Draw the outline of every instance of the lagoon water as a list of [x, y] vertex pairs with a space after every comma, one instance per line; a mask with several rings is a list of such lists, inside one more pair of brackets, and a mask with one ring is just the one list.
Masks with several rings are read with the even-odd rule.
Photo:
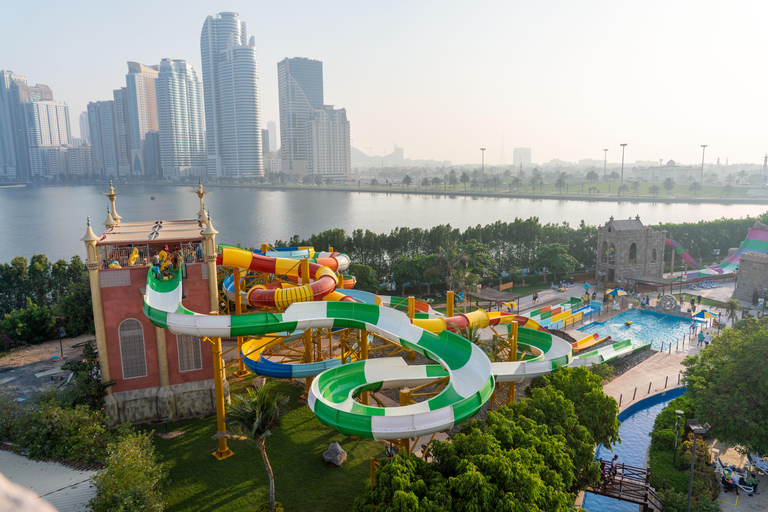
[[[211, 187], [211, 194], [204, 199], [218, 233], [217, 241], [248, 246], [288, 239], [295, 234], [304, 237], [333, 228], [343, 228], [348, 234], [357, 229], [368, 229], [377, 233], [386, 233], [397, 227], [429, 228], [441, 224], [462, 228], [536, 216], [543, 223], [568, 223], [576, 227], [582, 219], [589, 225], [603, 224], [612, 214], [615, 218], [627, 218], [639, 215], [646, 226], [664, 222], [684, 222], [756, 216], [768, 210], [766, 204], [663, 204], [623, 202], [619, 203], [578, 201], [413, 195], [321, 190], [262, 190], [253, 188]], [[51, 260], [68, 259], [77, 254], [84, 258], [84, 245], [80, 240], [86, 229], [86, 217], [90, 215], [96, 234], [102, 232], [109, 202], [101, 193], [106, 191], [107, 186], [80, 185], [76, 186], [40, 186], [0, 189], [0, 262], [7, 262], [17, 255], [28, 257], [37, 253], [45, 253]], [[124, 222], [194, 218], [199, 208], [197, 196], [191, 192], [193, 186], [160, 186], [119, 184], [118, 189], [117, 209]]]

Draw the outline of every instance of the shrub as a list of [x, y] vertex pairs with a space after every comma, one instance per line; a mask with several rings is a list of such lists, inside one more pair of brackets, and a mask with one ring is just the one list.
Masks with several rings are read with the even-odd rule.
[[[658, 496], [662, 505], [661, 512], [685, 512], [687, 508], [687, 495], [671, 489], [663, 491], [659, 491]], [[691, 499], [691, 512], [721, 512], [720, 508], [715, 502], [696, 496]]]
[[151, 438], [149, 434], [130, 432], [110, 445], [105, 469], [97, 474], [93, 480], [97, 493], [89, 504], [93, 512], [163, 511], [163, 506], [161, 490], [167, 473], [161, 464], [157, 463]]
[[0, 392], [0, 441], [13, 441], [18, 427], [21, 410], [20, 404], [9, 394], [4, 392]]
[[600, 363], [590, 367], [590, 370], [597, 375], [603, 380], [610, 380], [614, 377], [615, 368], [611, 364], [605, 363]]
[[25, 345], [23, 342], [17, 341], [12, 339], [0, 331], [0, 354], [7, 352], [17, 347]]
[[55, 325], [55, 320], [53, 315], [47, 307], [39, 307], [27, 297], [27, 308], [14, 310], [6, 315], [0, 327], [0, 331], [17, 340], [34, 344], [43, 342], [51, 338]]
[[92, 341], [87, 341], [83, 348], [83, 359], [79, 361], [70, 361], [63, 365], [61, 369], [72, 371], [74, 375], [72, 386], [65, 392], [61, 401], [69, 405], [85, 405], [97, 410], [101, 410], [109, 387], [113, 386], [116, 381], [101, 382], [98, 352], [94, 349]]
[[20, 408], [17, 423], [11, 429], [12, 441], [28, 449], [30, 458], [48, 458], [74, 461], [90, 464], [101, 464], [106, 459], [108, 442], [113, 438], [105, 426], [105, 416], [100, 412], [81, 405], [71, 408], [64, 408], [53, 402], [44, 402], [33, 408]]

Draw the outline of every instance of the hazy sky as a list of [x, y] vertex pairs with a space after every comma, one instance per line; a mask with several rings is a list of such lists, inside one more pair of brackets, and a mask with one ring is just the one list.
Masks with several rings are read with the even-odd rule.
[[501, 162], [511, 163], [513, 147], [532, 147], [534, 161], [601, 159], [607, 147], [609, 161], [620, 160], [620, 143], [627, 142], [626, 161], [672, 159], [684, 163], [701, 162], [701, 144], [708, 144], [706, 161], [759, 162], [768, 150], [765, 58], [768, 44], [768, 2], [660, 1], [400, 1], [255, 1], [205, 2], [193, 0], [65, 1], [42, 0], [35, 2], [3, 2], [0, 38], [0, 68], [27, 75], [30, 82], [49, 84], [56, 99], [70, 104], [74, 134], [79, 131], [77, 118], [89, 101], [112, 99], [112, 90], [125, 85], [126, 61], [157, 65], [162, 57], [185, 59], [200, 71], [200, 35], [205, 16], [224, 11], [237, 11], [256, 40], [260, 67], [263, 128], [268, 120], [278, 121], [277, 62], [286, 57], [307, 57], [324, 61], [325, 103], [347, 108], [354, 146], [368, 153], [391, 152], [393, 142], [405, 149], [405, 157], [480, 163], [480, 147], [487, 147], [486, 163]]

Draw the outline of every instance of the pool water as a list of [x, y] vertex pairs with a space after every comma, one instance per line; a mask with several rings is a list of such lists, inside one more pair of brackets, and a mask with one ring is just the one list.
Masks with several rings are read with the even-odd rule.
[[[680, 396], [685, 392], [685, 388], [675, 388], [662, 395], [655, 395], [630, 406], [617, 417], [621, 420], [620, 431], [620, 437], [623, 443], [615, 445], [612, 449], [600, 445], [596, 452], [596, 457], [608, 460], [612, 459], [615, 453], [619, 455], [618, 463], [642, 468], [650, 440], [650, 434], [656, 417], [671, 400]], [[638, 512], [639, 506], [631, 503], [625, 502], [586, 492], [582, 508], [590, 512]]]
[[[663, 342], [666, 348], [671, 343], [675, 343], [685, 335], [689, 334], [692, 320], [649, 311], [632, 309], [603, 322], [589, 325], [579, 330], [587, 334], [597, 333], [601, 336], [610, 336], [615, 341], [621, 341], [631, 339], [634, 347], [651, 343], [651, 348], [660, 350]], [[633, 322], [629, 327], [624, 323], [628, 321]]]

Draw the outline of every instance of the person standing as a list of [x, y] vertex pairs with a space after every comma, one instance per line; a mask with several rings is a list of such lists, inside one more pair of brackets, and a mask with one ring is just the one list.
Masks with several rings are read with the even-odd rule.
[[698, 334], [698, 341], [697, 346], [701, 346], [703, 343], [705, 339], [705, 336], [702, 330]]

